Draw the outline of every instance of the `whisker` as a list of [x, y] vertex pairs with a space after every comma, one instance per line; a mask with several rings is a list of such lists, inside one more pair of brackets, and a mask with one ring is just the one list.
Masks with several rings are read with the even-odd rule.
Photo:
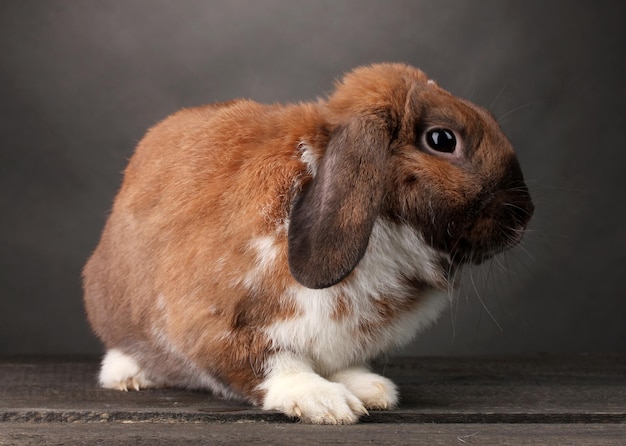
[[541, 103], [542, 102], [538, 100], [534, 100], [536, 101], [533, 101], [517, 107], [502, 115], [498, 117], [497, 117], [496, 121], [499, 122], [505, 118], [513, 113], [521, 110], [528, 107]]
[[519, 244], [517, 247], [519, 250], [526, 254], [526, 255], [532, 262], [536, 261], [535, 257], [534, 256], [523, 244]]
[[499, 267], [501, 272], [505, 274], [510, 274], [511, 271], [507, 268], [506, 268], [504, 264], [500, 261], [499, 256], [495, 256], [493, 259], [493, 263], [494, 263]]
[[542, 180], [530, 178], [526, 178], [525, 181], [527, 185], [531, 185], [535, 188], [542, 190], [551, 191], [555, 191], [572, 192], [581, 193], [586, 191], [586, 189], [559, 186], [551, 185], [538, 182]]
[[470, 268], [470, 280], [477, 297], [483, 308], [490, 318], [501, 332], [505, 332], [502, 327], [489, 309], [486, 304], [482, 298], [474, 280], [471, 267]]
[[510, 187], [505, 190], [508, 192], [526, 192], [527, 190], [527, 188], [523, 186], [519, 186], [515, 187]]
[[495, 98], [490, 105], [489, 104], [488, 110], [492, 110], [495, 105], [500, 98], [502, 94], [503, 94], [507, 87], [507, 84], [505, 84], [498, 93]]
[[509, 202], [505, 202], [504, 205], [505, 207], [509, 207], [514, 209], [520, 211], [526, 215], [530, 217], [532, 214], [529, 210], [525, 209], [520, 206]]

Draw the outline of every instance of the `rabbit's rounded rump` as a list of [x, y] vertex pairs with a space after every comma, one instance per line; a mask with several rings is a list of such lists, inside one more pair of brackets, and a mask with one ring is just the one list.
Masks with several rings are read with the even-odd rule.
[[398, 404], [397, 390], [390, 380], [370, 372], [365, 364], [377, 355], [410, 340], [421, 329], [436, 320], [449, 298], [436, 290], [447, 290], [455, 271], [466, 262], [480, 262], [519, 242], [534, 209], [511, 145], [488, 112], [443, 90], [418, 70], [401, 64], [381, 64], [359, 68], [346, 75], [326, 101], [290, 105], [262, 105], [245, 99], [182, 110], [153, 127], [138, 146], [128, 166], [101, 239], [84, 270], [85, 303], [91, 325], [107, 348], [99, 379], [104, 387], [124, 389], [157, 386], [205, 388], [315, 423], [353, 423], [369, 409], [386, 409]]

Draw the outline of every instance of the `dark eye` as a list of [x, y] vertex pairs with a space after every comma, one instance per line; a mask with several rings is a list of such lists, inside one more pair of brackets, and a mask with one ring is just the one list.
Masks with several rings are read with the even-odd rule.
[[433, 150], [440, 152], [449, 153], [454, 153], [456, 146], [456, 138], [454, 134], [451, 130], [441, 128], [437, 128], [428, 131], [426, 135], [426, 141], [429, 147]]

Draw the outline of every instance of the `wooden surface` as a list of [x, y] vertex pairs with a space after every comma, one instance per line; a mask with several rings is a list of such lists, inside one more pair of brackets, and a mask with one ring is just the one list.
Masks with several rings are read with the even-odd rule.
[[0, 445], [43, 444], [317, 444], [490, 444], [542, 445], [559, 444], [626, 445], [626, 356], [577, 356], [572, 357], [490, 358], [419, 358], [389, 359], [376, 367], [378, 371], [394, 380], [401, 388], [402, 402], [397, 410], [373, 412], [355, 426], [310, 426], [297, 423], [278, 413], [262, 411], [236, 402], [219, 400], [207, 393], [170, 389], [150, 390], [127, 393], [101, 389], [96, 386], [97, 360], [92, 358], [0, 359]]

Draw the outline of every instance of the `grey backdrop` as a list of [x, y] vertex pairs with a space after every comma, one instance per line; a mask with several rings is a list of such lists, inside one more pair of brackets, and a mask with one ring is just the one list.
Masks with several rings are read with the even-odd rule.
[[330, 91], [334, 79], [355, 65], [379, 61], [400, 61], [419, 66], [449, 90], [490, 108], [515, 144], [538, 208], [523, 246], [483, 268], [473, 268], [452, 310], [406, 351], [413, 354], [507, 354], [593, 352], [626, 352], [625, 248], [626, 76], [626, 3], [619, 1], [412, 1], [192, 1], [130, 0], [56, 1], [2, 0], [0, 8], [0, 355], [97, 353], [101, 349], [84, 320], [81, 298], [80, 269], [95, 245], [132, 149], [149, 125], [182, 107], [243, 96], [269, 102], [307, 100]]

